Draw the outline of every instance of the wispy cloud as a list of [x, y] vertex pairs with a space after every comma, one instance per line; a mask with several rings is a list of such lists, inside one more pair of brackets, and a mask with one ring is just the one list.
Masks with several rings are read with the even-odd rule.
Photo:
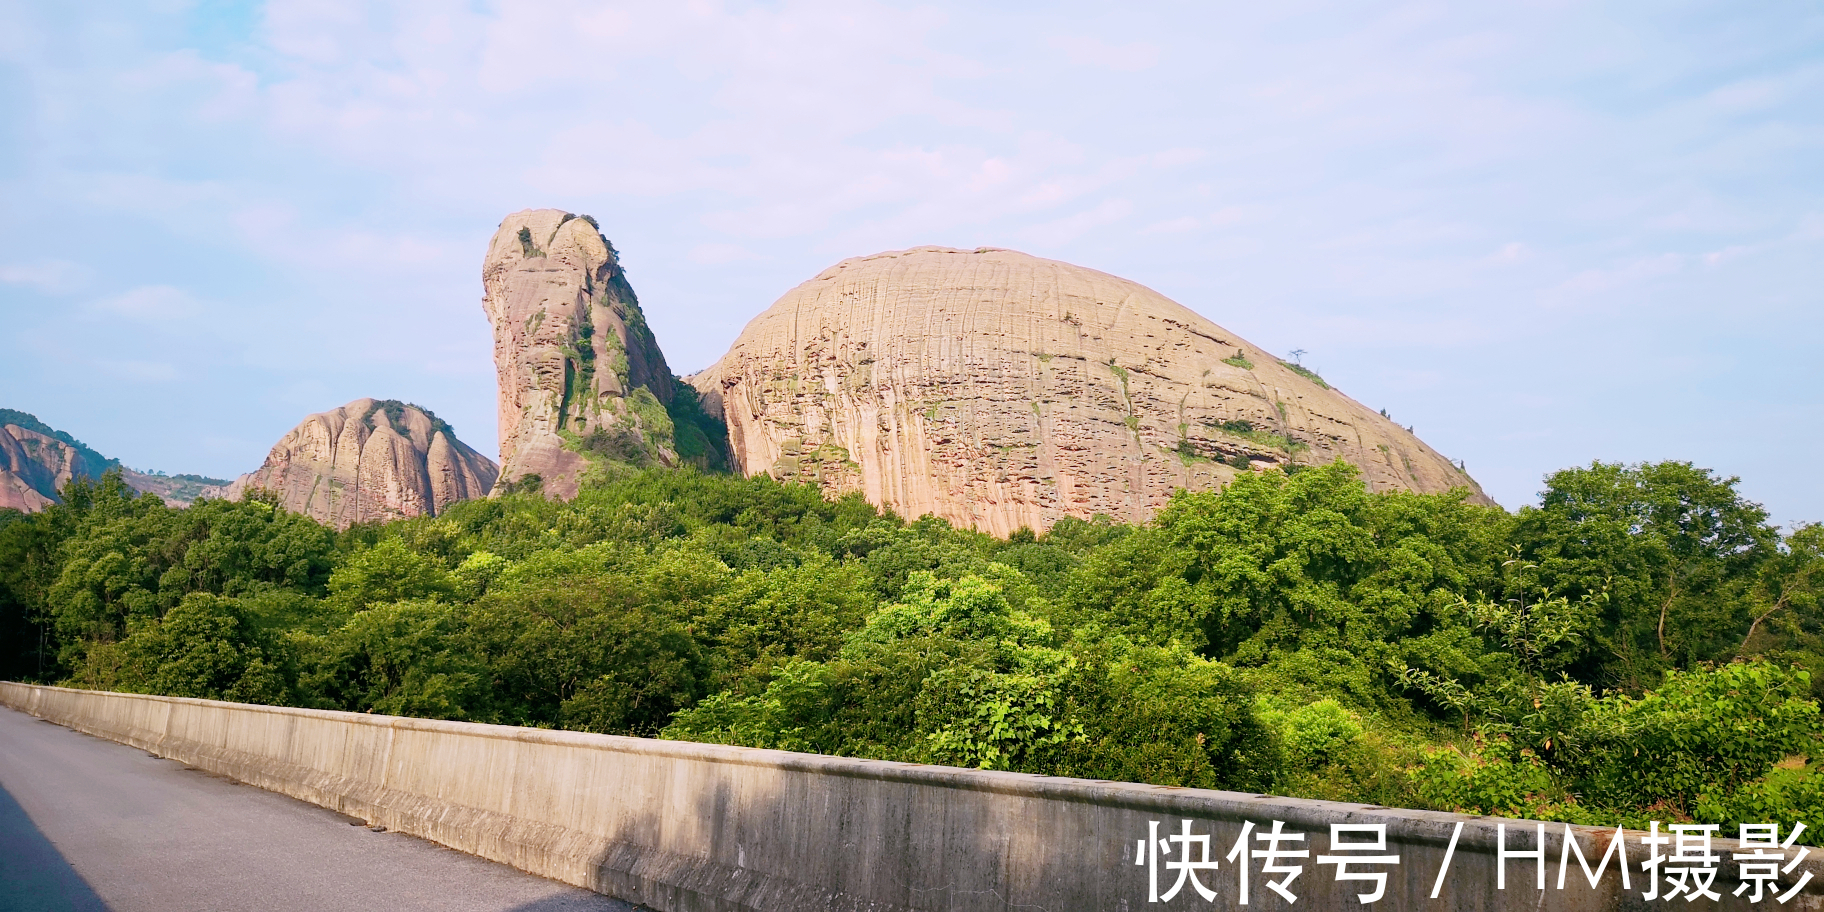
[[81, 265], [64, 260], [47, 260], [33, 263], [0, 264], [0, 283], [30, 287], [50, 294], [67, 294], [80, 288], [86, 281], [86, 270]]
[[1062, 52], [1072, 64], [1128, 72], [1135, 72], [1152, 68], [1160, 62], [1162, 51], [1160, 47], [1152, 43], [1137, 41], [1114, 45], [1092, 36], [1057, 36], [1049, 40], [1050, 46]]
[[166, 383], [177, 379], [180, 375], [176, 367], [167, 362], [140, 360], [112, 360], [102, 362], [98, 365], [104, 372], [119, 378], [139, 382]]
[[92, 305], [94, 312], [145, 322], [166, 322], [193, 317], [201, 311], [200, 304], [187, 292], [171, 286], [159, 285], [137, 287], [121, 293], [96, 300]]
[[[423, 0], [268, 0], [241, 27], [202, 3], [157, 13], [106, 5], [74, 18], [43, 5], [0, 5], [0, 56], [29, 94], [3, 112], [0, 295], [11, 335], [0, 386], [86, 413], [113, 397], [143, 463], [231, 474], [257, 465], [266, 444], [248, 444], [242, 464], [184, 465], [183, 413], [252, 415], [277, 427], [362, 394], [423, 399], [485, 447], [496, 416], [476, 266], [503, 214], [546, 204], [595, 215], [630, 263], [654, 328], [675, 364], [708, 364], [751, 316], [786, 289], [840, 258], [924, 243], [1015, 247], [1145, 281], [1269, 349], [1311, 348], [1349, 393], [1403, 415], [1510, 504], [1531, 498], [1544, 471], [1596, 457], [1762, 460], [1749, 425], [1800, 412], [1795, 392], [1824, 385], [1824, 369], [1792, 347], [1823, 334], [1824, 146], [1824, 17], [1797, 7], [1700, 2], [1675, 14], [1575, 4], [1161, 4], [1139, 9], [821, 0], [453, 4]], [[1528, 445], [1501, 444], [1515, 389], [1555, 403], [1529, 413]], [[1781, 493], [1806, 488], [1810, 470], [1797, 457], [1765, 470]], [[1693, 442], [1687, 416], [1702, 407], [1730, 426]], [[1679, 374], [1683, 389], [1644, 386], [1628, 363]], [[1716, 391], [1767, 389], [1765, 415]], [[1710, 359], [1672, 365], [1654, 354], [1703, 348]], [[1791, 498], [1824, 518], [1824, 492]], [[123, 367], [70, 371], [100, 353]], [[1815, 422], [1794, 452], [1824, 446]]]

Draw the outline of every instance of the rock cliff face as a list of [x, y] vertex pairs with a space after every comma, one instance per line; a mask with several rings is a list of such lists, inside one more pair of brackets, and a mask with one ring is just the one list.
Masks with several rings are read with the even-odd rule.
[[830, 494], [855, 490], [905, 516], [932, 515], [1001, 536], [1025, 526], [1042, 531], [1064, 516], [1142, 521], [1152, 517], [1176, 489], [1221, 487], [1242, 472], [1342, 458], [1358, 466], [1371, 489], [1438, 492], [1462, 485], [1479, 501], [1490, 502], [1470, 477], [1410, 433], [1322, 382], [1148, 288], [1104, 273], [1006, 250], [925, 247], [845, 260], [789, 292], [748, 324], [727, 355], [690, 380], [728, 424], [734, 462], [742, 471], [818, 483]]
[[83, 446], [67, 442], [41, 429], [28, 428], [17, 423], [0, 424], [0, 507], [35, 512], [59, 501], [58, 491], [74, 477], [96, 478], [116, 464]]
[[185, 506], [201, 496], [219, 496], [227, 481], [196, 475], [170, 475], [140, 472], [121, 466], [118, 460], [105, 458], [65, 432], [49, 427], [30, 414], [0, 407], [0, 506], [33, 513], [61, 500], [60, 489], [74, 477], [96, 479], [110, 469], [119, 469], [124, 483], [135, 491], [155, 494], [172, 506]]
[[223, 494], [234, 499], [251, 487], [275, 491], [284, 507], [342, 529], [356, 522], [381, 521], [439, 513], [457, 501], [487, 496], [499, 473], [494, 462], [457, 440], [449, 427], [421, 408], [391, 400], [381, 401], [363, 398], [339, 408], [309, 416], [273, 447], [261, 468], [234, 481]]
[[528, 475], [539, 475], [544, 492], [562, 498], [574, 496], [587, 463], [580, 450], [636, 462], [677, 463], [672, 427], [663, 405], [671, 401], [675, 381], [649, 329], [611, 244], [600, 234], [594, 219], [553, 210], [525, 210], [506, 217], [492, 240], [483, 266], [484, 308], [493, 326], [498, 377], [502, 485], [523, 484]]

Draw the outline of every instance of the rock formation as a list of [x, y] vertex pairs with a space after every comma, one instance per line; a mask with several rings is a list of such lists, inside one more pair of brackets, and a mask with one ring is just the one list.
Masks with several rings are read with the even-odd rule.
[[60, 490], [74, 477], [96, 479], [110, 469], [119, 469], [124, 483], [137, 492], [155, 494], [171, 506], [184, 506], [201, 496], [219, 496], [227, 481], [196, 475], [170, 475], [141, 472], [121, 466], [118, 460], [105, 458], [68, 434], [49, 427], [30, 414], [9, 409], [0, 409], [0, 507], [34, 512], [61, 501]]
[[1023, 526], [1042, 531], [1064, 516], [1146, 521], [1178, 490], [1221, 487], [1242, 472], [1342, 458], [1358, 466], [1371, 489], [1436, 492], [1464, 486], [1475, 500], [1490, 502], [1466, 473], [1402, 428], [1330, 387], [1314, 374], [1279, 359], [1150, 289], [1104, 273], [1007, 250], [923, 247], [845, 260], [789, 292], [748, 324], [726, 356], [690, 380], [727, 422], [735, 466], [743, 471], [820, 484], [829, 494], [860, 490], [872, 501], [908, 516], [935, 514], [954, 523], [1003, 536]]
[[193, 474], [170, 475], [156, 472], [149, 473], [123, 468], [122, 473], [123, 481], [134, 490], [159, 496], [167, 505], [175, 507], [186, 506], [200, 499], [223, 497], [232, 481]]
[[559, 498], [573, 497], [588, 463], [581, 452], [589, 451], [630, 462], [674, 465], [678, 461], [671, 422], [663, 405], [671, 401], [676, 383], [653, 337], [613, 249], [592, 218], [551, 210], [525, 210], [506, 217], [493, 237], [483, 266], [484, 308], [493, 326], [498, 377], [502, 486], [519, 485], [538, 475], [544, 491]]
[[102, 457], [82, 444], [43, 426], [30, 416], [9, 412], [8, 417], [16, 419], [0, 425], [0, 507], [35, 512], [60, 501], [58, 493], [73, 477], [96, 478], [118, 463]]
[[394, 401], [363, 398], [329, 411], [311, 415], [277, 442], [258, 471], [239, 477], [223, 494], [233, 500], [252, 487], [276, 492], [282, 506], [342, 529], [357, 522], [383, 521], [439, 513], [457, 501], [487, 496], [499, 472], [494, 462], [457, 440], [448, 426], [420, 407]]

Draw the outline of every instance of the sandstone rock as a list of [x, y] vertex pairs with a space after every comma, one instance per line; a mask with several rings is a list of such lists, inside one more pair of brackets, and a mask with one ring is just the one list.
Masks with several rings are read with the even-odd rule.
[[96, 478], [116, 464], [73, 440], [67, 441], [29, 416], [8, 411], [8, 415], [17, 417], [13, 423], [0, 424], [0, 507], [34, 512], [61, 501], [58, 492], [74, 477]]
[[499, 474], [494, 462], [457, 440], [450, 428], [420, 407], [394, 401], [363, 398], [331, 411], [310, 415], [276, 444], [259, 470], [239, 478], [222, 493], [235, 499], [251, 487], [275, 491], [283, 507], [340, 528], [359, 522], [391, 520], [439, 513], [455, 502], [486, 496]]
[[502, 462], [500, 482], [504, 486], [538, 474], [545, 492], [561, 498], [573, 497], [588, 463], [578, 450], [592, 450], [629, 461], [675, 465], [678, 461], [671, 424], [663, 405], [671, 401], [675, 381], [651, 333], [611, 244], [600, 234], [594, 219], [553, 210], [525, 210], [506, 217], [492, 240], [483, 266], [484, 308], [494, 328]]
[[169, 506], [177, 507], [186, 506], [200, 499], [223, 497], [231, 481], [192, 474], [171, 475], [155, 472], [144, 472], [122, 467], [122, 480], [135, 491], [155, 494]]
[[170, 506], [185, 506], [201, 496], [218, 495], [227, 481], [195, 475], [170, 475], [140, 472], [120, 465], [118, 460], [105, 458], [68, 434], [45, 425], [32, 414], [0, 408], [0, 507], [32, 512], [61, 501], [60, 489], [74, 477], [96, 479], [110, 469], [119, 469], [123, 482], [134, 491], [156, 494]]
[[1221, 487], [1241, 472], [1343, 459], [1357, 465], [1371, 489], [1435, 492], [1463, 486], [1477, 502], [1491, 502], [1464, 472], [1405, 430], [1315, 378], [1150, 289], [1104, 273], [1007, 250], [923, 247], [845, 260], [786, 294], [748, 325], [723, 359], [690, 380], [727, 423], [735, 464], [743, 471], [820, 484], [830, 494], [856, 490], [905, 516], [935, 514], [957, 524], [1003, 536], [1023, 526], [1042, 531], [1064, 516], [1140, 521], [1151, 518], [1178, 488]]

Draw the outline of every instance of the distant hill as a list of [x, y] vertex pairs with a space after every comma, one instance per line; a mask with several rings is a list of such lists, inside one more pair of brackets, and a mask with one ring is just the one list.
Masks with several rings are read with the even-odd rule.
[[131, 469], [123, 469], [123, 481], [136, 490], [155, 494], [172, 504], [187, 504], [205, 496], [219, 496], [232, 481], [228, 479], [221, 479], [195, 474], [168, 475], [162, 472], [142, 472]]
[[54, 439], [74, 449], [85, 458], [99, 464], [111, 467], [119, 465], [119, 460], [105, 458], [91, 448], [66, 432], [52, 428], [41, 421], [35, 415], [17, 410], [0, 408], [0, 427], [13, 426], [29, 430]]
[[191, 474], [169, 475], [158, 472], [142, 472], [123, 467], [117, 459], [106, 458], [68, 433], [51, 427], [32, 414], [12, 409], [0, 409], [0, 507], [34, 512], [61, 501], [59, 492], [73, 477], [98, 478], [111, 469], [121, 469], [123, 480], [135, 490], [156, 494], [172, 505], [182, 505], [223, 488], [229, 481]]

